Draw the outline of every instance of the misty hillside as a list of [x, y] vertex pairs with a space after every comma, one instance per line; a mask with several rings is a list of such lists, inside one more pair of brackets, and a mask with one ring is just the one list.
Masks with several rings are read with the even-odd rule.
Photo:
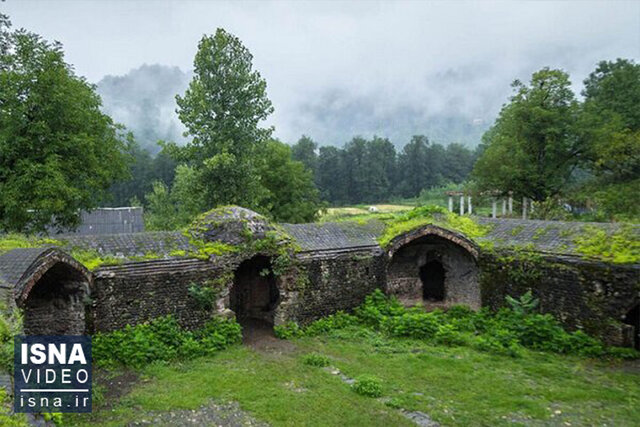
[[334, 90], [326, 92], [324, 96], [300, 107], [299, 112], [292, 118], [287, 118], [291, 126], [312, 137], [324, 145], [341, 146], [355, 135], [367, 137], [378, 136], [389, 138], [399, 150], [408, 143], [413, 135], [427, 135], [430, 141], [445, 144], [456, 142], [472, 148], [478, 145], [483, 134], [491, 124], [492, 119], [477, 118], [459, 111], [454, 105], [433, 112], [427, 111], [428, 99], [421, 103], [413, 100], [391, 106], [380, 95], [358, 96], [346, 91]]
[[[356, 135], [368, 137], [375, 135], [388, 138], [400, 149], [416, 134], [426, 134], [431, 141], [445, 144], [458, 142], [470, 147], [475, 147], [490, 124], [489, 120], [470, 116], [452, 107], [449, 111], [427, 112], [425, 107], [418, 107], [409, 103], [399, 106], [388, 106], [378, 97], [359, 96], [343, 90], [327, 90], [323, 96], [314, 98], [303, 104], [293, 113], [279, 111], [277, 104], [274, 118], [269, 121], [276, 127], [275, 136], [293, 144], [302, 133], [308, 135], [323, 145], [341, 146]], [[175, 67], [154, 64], [144, 65], [121, 76], [106, 76], [96, 84], [103, 100], [104, 110], [118, 122], [123, 124], [133, 133], [140, 144], [154, 153], [158, 151], [157, 140], [183, 142], [183, 127], [177, 117], [175, 95], [184, 93], [191, 75]]]
[[103, 108], [116, 122], [124, 124], [133, 134], [139, 143], [154, 153], [160, 149], [155, 143], [159, 140], [180, 142], [184, 140], [182, 133], [184, 129], [175, 112], [176, 107], [175, 94], [183, 94], [191, 77], [178, 68], [154, 64], [155, 65], [144, 65], [122, 76], [106, 76], [96, 84], [103, 101]]

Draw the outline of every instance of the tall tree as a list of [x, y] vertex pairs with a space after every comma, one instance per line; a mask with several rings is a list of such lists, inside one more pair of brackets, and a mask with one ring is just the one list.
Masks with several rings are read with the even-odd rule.
[[594, 179], [587, 183], [584, 191], [596, 201], [601, 211], [610, 218], [637, 218], [640, 212], [640, 135], [640, 65], [626, 59], [619, 59], [615, 61], [602, 61], [584, 82], [585, 87], [582, 93], [585, 97], [580, 124], [581, 133], [588, 148], [586, 165], [594, 175]]
[[349, 203], [356, 203], [365, 201], [367, 196], [366, 191], [368, 185], [367, 181], [368, 177], [366, 160], [367, 154], [367, 140], [361, 137], [355, 137], [345, 145], [342, 152], [343, 158], [344, 173], [346, 177], [346, 187]]
[[321, 198], [328, 201], [333, 204], [338, 205], [343, 204], [348, 202], [347, 188], [348, 188], [346, 172], [344, 161], [343, 150], [336, 147], [328, 146], [319, 147], [317, 179], [318, 186], [321, 193]]
[[514, 191], [517, 196], [525, 196], [536, 201], [542, 201], [560, 193], [568, 182], [584, 151], [584, 145], [576, 133], [576, 126], [579, 109], [575, 96], [570, 87], [569, 77], [564, 71], [545, 68], [534, 73], [528, 86], [516, 80], [512, 85], [515, 92], [509, 103], [503, 107], [494, 125], [482, 138], [487, 148], [475, 164], [474, 174], [481, 189], [507, 191]]
[[187, 134], [193, 138], [183, 149], [177, 150], [180, 159], [193, 165], [197, 171], [197, 179], [204, 190], [203, 209], [222, 204], [237, 204], [251, 208], [258, 207], [264, 190], [260, 183], [256, 162], [256, 154], [272, 133], [272, 129], [260, 127], [260, 123], [274, 110], [266, 92], [266, 82], [252, 66], [252, 55], [239, 39], [219, 28], [213, 36], [206, 35], [201, 39], [194, 61], [194, 76], [184, 96], [177, 96], [179, 118], [187, 128]]
[[292, 159], [291, 148], [286, 144], [272, 139], [264, 147], [260, 156], [261, 160], [259, 170], [262, 184], [267, 190], [267, 195], [262, 203], [273, 219], [277, 221], [292, 223], [311, 222], [315, 220], [322, 206], [320, 202], [319, 193], [313, 182], [313, 173], [303, 163]]
[[315, 175], [317, 168], [318, 157], [316, 151], [319, 145], [314, 140], [304, 135], [291, 148], [292, 157], [294, 160], [302, 162]]
[[434, 159], [434, 154], [440, 157], [439, 153], [444, 152], [442, 145], [435, 149], [430, 149], [430, 144], [428, 138], [422, 135], [417, 135], [412, 137], [411, 141], [404, 147], [398, 158], [398, 191], [401, 196], [406, 197], [414, 197], [418, 195], [422, 189], [428, 188], [438, 184], [438, 171], [436, 166], [438, 159]]
[[474, 152], [459, 143], [451, 143], [446, 148], [442, 165], [447, 167], [442, 168], [441, 172], [444, 178], [449, 181], [455, 183], [460, 183], [464, 181], [472, 170], [475, 159]]
[[55, 227], [64, 228], [77, 226], [80, 220], [79, 212], [97, 207], [103, 201], [112, 182], [126, 175], [127, 146], [130, 141], [108, 116], [100, 111], [101, 101], [94, 88], [84, 78], [76, 76], [71, 65], [65, 62], [62, 46], [58, 43], [49, 43], [36, 34], [23, 30], [11, 31], [8, 18], [0, 14], [0, 228], [7, 230], [44, 230], [51, 222]]
[[376, 202], [386, 201], [390, 199], [395, 173], [396, 152], [394, 146], [387, 138], [381, 138], [376, 136], [371, 141], [367, 141], [366, 146], [365, 171], [367, 176], [365, 193], [362, 201], [371, 203]]

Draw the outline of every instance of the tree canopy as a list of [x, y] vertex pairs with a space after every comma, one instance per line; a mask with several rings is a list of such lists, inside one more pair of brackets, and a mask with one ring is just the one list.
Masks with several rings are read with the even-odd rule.
[[571, 88], [568, 74], [562, 71], [544, 68], [533, 74], [529, 85], [516, 80], [513, 84], [514, 93], [509, 103], [503, 107], [494, 125], [483, 137], [484, 151], [474, 167], [474, 174], [482, 190], [499, 191], [503, 192], [512, 191], [518, 196], [524, 196], [535, 201], [543, 201], [560, 193], [567, 184], [584, 151], [583, 141], [575, 134], [579, 111], [579, 105]]
[[62, 46], [58, 42], [51, 43], [26, 30], [11, 30], [8, 18], [0, 15], [0, 227], [5, 230], [32, 231], [44, 230], [50, 223], [59, 228], [75, 227], [79, 222], [80, 211], [95, 208], [104, 200], [107, 190], [113, 181], [126, 176], [128, 156], [126, 152], [129, 141], [120, 128], [106, 115], [100, 111], [101, 101], [94, 88], [81, 77], [76, 76], [71, 65], [65, 62]]
[[266, 82], [252, 66], [252, 55], [239, 39], [219, 28], [214, 35], [206, 35], [200, 40], [194, 62], [194, 77], [184, 95], [176, 97], [179, 117], [187, 129], [187, 135], [193, 138], [179, 152], [179, 159], [189, 163], [195, 168], [197, 177], [205, 194], [203, 210], [222, 204], [236, 204], [251, 208], [258, 208], [262, 190], [256, 164], [256, 154], [271, 135], [272, 129], [260, 127], [260, 123], [274, 110], [266, 92]]

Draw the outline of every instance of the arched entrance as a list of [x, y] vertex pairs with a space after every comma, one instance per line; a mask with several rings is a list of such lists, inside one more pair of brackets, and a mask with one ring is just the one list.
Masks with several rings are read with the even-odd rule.
[[88, 331], [87, 319], [88, 301], [91, 277], [87, 269], [65, 253], [55, 249], [47, 249], [37, 256], [33, 262], [20, 279], [16, 286], [16, 301], [19, 306], [24, 309], [24, 319], [23, 324], [25, 335], [79, 335], [84, 334]]
[[446, 272], [441, 262], [437, 260], [432, 260], [423, 265], [420, 269], [420, 279], [422, 283], [422, 293], [424, 301], [443, 301], [445, 298], [445, 278]]
[[387, 253], [389, 257], [387, 267], [387, 293], [394, 295], [408, 305], [423, 304], [428, 308], [446, 307], [457, 304], [463, 304], [479, 310], [481, 303], [480, 289], [478, 281], [477, 249], [473, 243], [460, 234], [432, 225], [428, 225], [395, 238], [388, 247]]
[[632, 346], [636, 349], [640, 350], [640, 303], [635, 305], [632, 309], [627, 312], [623, 319], [624, 323], [630, 326], [627, 330], [629, 336], [625, 337], [627, 345]]
[[259, 255], [241, 263], [235, 272], [233, 285], [230, 295], [230, 308], [235, 312], [237, 320], [243, 327], [262, 328], [272, 328], [275, 309], [279, 301], [279, 294], [275, 277], [272, 272], [270, 258]]

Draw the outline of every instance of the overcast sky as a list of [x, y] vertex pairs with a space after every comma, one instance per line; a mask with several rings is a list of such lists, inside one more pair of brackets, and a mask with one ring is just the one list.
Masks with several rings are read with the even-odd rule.
[[477, 122], [491, 122], [510, 93], [509, 84], [515, 77], [526, 81], [532, 72], [544, 66], [563, 68], [570, 73], [576, 89], [599, 60], [621, 57], [638, 60], [640, 56], [640, 1], [563, 1], [495, 2], [485, 1], [409, 2], [339, 1], [323, 2], [106, 1], [48, 1], [8, 0], [0, 4], [0, 10], [9, 15], [15, 27], [23, 27], [63, 43], [67, 59], [79, 73], [94, 83], [106, 75], [121, 75], [145, 63], [173, 65], [189, 71], [200, 36], [221, 26], [238, 36], [254, 55], [254, 65], [268, 81], [268, 92], [277, 111], [271, 120], [279, 136], [289, 141], [303, 133], [318, 134], [331, 125], [332, 111], [335, 116], [348, 104], [350, 109], [362, 107], [369, 118], [362, 123], [392, 122], [399, 113], [424, 117], [441, 114], [459, 114]]

